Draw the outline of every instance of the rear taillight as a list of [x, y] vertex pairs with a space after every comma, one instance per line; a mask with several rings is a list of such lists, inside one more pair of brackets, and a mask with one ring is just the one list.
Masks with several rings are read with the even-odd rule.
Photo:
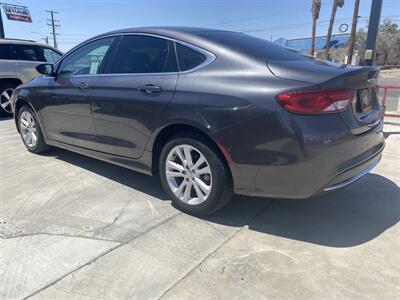
[[285, 109], [291, 112], [301, 114], [313, 114], [336, 113], [345, 110], [353, 98], [353, 91], [345, 90], [323, 90], [321, 91], [310, 91], [288, 92], [276, 95], [276, 98], [279, 104]]

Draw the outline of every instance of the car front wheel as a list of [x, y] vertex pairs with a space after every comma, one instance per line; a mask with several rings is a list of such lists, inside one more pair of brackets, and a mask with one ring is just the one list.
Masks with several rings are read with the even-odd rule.
[[164, 147], [160, 156], [160, 176], [163, 187], [172, 199], [174, 205], [184, 212], [195, 215], [206, 215], [212, 213], [227, 203], [232, 198], [232, 182], [230, 174], [224, 162], [213, 145], [205, 139], [199, 136], [187, 134], [173, 138]]
[[8, 117], [12, 116], [12, 95], [14, 91], [15, 87], [13, 84], [7, 84], [5, 85], [1, 85], [0, 88], [0, 116], [3, 117]]
[[44, 140], [42, 131], [39, 123], [37, 118], [35, 114], [31, 108], [27, 106], [23, 106], [19, 111], [18, 116], [18, 121], [19, 131], [22, 139], [25, 146], [30, 152], [35, 153], [40, 153], [48, 149], [48, 147]]

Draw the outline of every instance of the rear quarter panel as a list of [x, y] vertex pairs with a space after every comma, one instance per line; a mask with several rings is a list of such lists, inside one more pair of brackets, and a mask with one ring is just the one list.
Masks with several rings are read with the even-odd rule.
[[10, 60], [6, 60], [0, 59], [0, 79], [3, 78], [14, 78], [16, 77], [15, 66], [15, 61]]

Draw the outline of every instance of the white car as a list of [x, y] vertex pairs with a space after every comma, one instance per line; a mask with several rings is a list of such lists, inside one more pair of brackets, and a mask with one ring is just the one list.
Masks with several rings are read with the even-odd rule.
[[40, 44], [33, 41], [6, 39], [0, 39], [0, 116], [12, 116], [12, 109], [11, 96], [14, 90], [17, 86], [30, 80], [39, 75], [39, 74], [36, 70], [36, 66], [44, 62], [54, 63], [63, 55], [60, 51], [48, 45]]

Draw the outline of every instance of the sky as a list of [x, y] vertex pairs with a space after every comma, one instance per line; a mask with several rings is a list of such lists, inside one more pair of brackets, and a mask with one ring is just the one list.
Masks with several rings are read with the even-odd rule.
[[[7, 20], [3, 11], [2, 13], [6, 37], [13, 38], [29, 39], [42, 42], [46, 35], [51, 37], [46, 19], [50, 17], [46, 10], [54, 10], [60, 12], [54, 16], [59, 20], [58, 37], [59, 50], [66, 51], [83, 41], [95, 35], [117, 29], [146, 26], [188, 26], [203, 27], [239, 31], [270, 40], [275, 40], [282, 37], [287, 39], [309, 37], [311, 33], [311, 15], [310, 11], [312, 0], [175, 0], [64, 0], [2, 0], [7, 3], [28, 6], [34, 23], [26, 23]], [[345, 0], [344, 8], [338, 8], [333, 33], [339, 33], [339, 26], [344, 23], [348, 24], [350, 33], [354, 4], [354, 0]], [[317, 26], [317, 35], [326, 35], [332, 6], [333, 0], [322, 0], [321, 11]], [[389, 18], [400, 24], [400, 0], [383, 0], [382, 19]], [[367, 26], [372, 0], [360, 0], [358, 28]]]

